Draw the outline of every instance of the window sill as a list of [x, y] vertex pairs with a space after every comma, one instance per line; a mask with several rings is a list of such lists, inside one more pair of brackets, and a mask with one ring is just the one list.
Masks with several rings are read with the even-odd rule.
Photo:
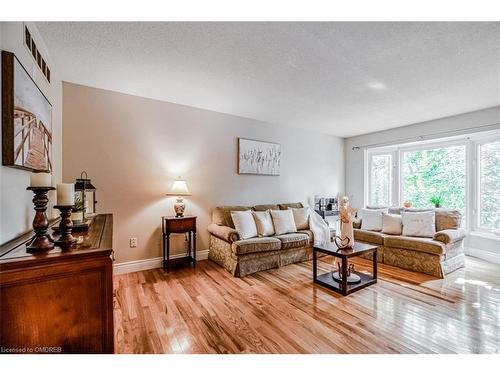
[[500, 241], [500, 235], [495, 234], [493, 233], [478, 231], [471, 231], [469, 234], [470, 236], [483, 238], [488, 239], [490, 239]]

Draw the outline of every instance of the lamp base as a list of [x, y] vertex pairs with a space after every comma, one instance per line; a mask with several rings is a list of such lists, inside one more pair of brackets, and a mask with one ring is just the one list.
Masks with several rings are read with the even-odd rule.
[[185, 204], [183, 201], [183, 198], [179, 197], [176, 199], [176, 203], [174, 204], [174, 208], [176, 215], [176, 217], [182, 217], [184, 216]]

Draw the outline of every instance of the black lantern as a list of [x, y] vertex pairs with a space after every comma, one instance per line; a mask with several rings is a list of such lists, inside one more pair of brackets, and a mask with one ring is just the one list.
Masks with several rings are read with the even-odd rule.
[[96, 202], [95, 196], [96, 188], [92, 184], [90, 179], [89, 179], [86, 171], [82, 171], [80, 178], [77, 178], [75, 184], [75, 201], [76, 211], [81, 211], [82, 213], [81, 220], [84, 225], [96, 214]]

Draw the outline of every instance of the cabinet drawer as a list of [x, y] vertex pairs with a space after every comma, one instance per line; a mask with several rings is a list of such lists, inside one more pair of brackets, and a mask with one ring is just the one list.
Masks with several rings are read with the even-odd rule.
[[166, 234], [167, 233], [174, 233], [178, 232], [180, 233], [185, 232], [190, 230], [195, 231], [196, 225], [196, 218], [178, 218], [176, 219], [167, 219], [165, 223]]

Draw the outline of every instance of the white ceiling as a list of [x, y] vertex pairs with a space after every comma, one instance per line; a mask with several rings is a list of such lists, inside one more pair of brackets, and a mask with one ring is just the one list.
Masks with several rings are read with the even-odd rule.
[[265, 121], [270, 123], [310, 129], [345, 137], [381, 130], [498, 105], [500, 101], [500, 23], [359, 23], [355, 22], [309, 23], [206, 23], [41, 23], [37, 25], [62, 76], [65, 81], [193, 106]]

